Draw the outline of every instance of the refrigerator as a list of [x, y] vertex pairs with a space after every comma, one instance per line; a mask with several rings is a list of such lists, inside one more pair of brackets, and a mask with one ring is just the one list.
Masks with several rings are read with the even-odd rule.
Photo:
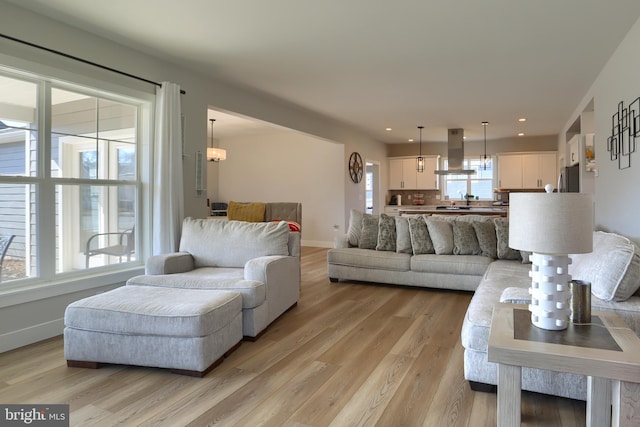
[[559, 192], [580, 192], [579, 171], [580, 164], [576, 165], [562, 168], [561, 173], [559, 179], [559, 184], [558, 186]]

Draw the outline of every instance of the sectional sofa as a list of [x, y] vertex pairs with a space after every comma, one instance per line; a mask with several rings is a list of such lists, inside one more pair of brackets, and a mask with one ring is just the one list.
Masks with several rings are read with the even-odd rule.
[[[433, 288], [442, 288], [474, 292], [463, 323], [461, 338], [464, 349], [464, 375], [474, 389], [491, 389], [497, 382], [497, 366], [487, 360], [488, 337], [493, 307], [497, 302], [528, 303], [530, 285], [528, 255], [508, 247], [508, 219], [469, 215], [461, 216], [412, 216], [406, 217], [372, 216], [353, 210], [351, 214], [348, 232], [327, 254], [328, 274], [331, 281], [361, 281]], [[592, 282], [592, 310], [614, 311], [640, 336], [640, 248], [626, 237], [601, 231], [593, 232], [594, 244], [593, 252], [589, 254], [571, 255], [573, 262], [569, 269], [573, 278]], [[537, 369], [524, 368], [523, 372], [522, 389], [565, 397], [586, 400], [586, 377]]]

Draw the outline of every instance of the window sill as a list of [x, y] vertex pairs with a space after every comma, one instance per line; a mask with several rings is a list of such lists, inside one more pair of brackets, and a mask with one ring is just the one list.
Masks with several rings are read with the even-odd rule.
[[136, 266], [125, 270], [120, 270], [116, 272], [105, 272], [85, 275], [80, 277], [66, 278], [51, 282], [40, 283], [18, 287], [11, 289], [0, 290], [0, 308], [16, 305], [59, 296], [76, 292], [84, 291], [110, 285], [123, 284], [130, 278], [144, 273], [144, 266]]

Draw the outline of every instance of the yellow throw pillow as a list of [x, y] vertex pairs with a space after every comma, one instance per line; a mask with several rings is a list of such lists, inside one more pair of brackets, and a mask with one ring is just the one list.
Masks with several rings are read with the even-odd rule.
[[252, 222], [263, 222], [265, 215], [265, 203], [259, 202], [246, 202], [248, 203], [230, 201], [227, 210], [227, 215], [229, 220], [234, 220]]

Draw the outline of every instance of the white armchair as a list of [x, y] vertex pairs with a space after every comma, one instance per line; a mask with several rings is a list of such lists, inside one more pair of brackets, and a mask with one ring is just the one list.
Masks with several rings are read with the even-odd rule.
[[243, 334], [245, 338], [254, 339], [271, 323], [286, 311], [298, 303], [300, 286], [300, 232], [290, 232], [287, 222], [252, 223], [237, 221], [221, 221], [186, 218], [183, 223], [179, 252], [151, 257], [147, 260], [145, 275], [129, 279], [127, 286], [159, 286], [179, 288], [230, 290], [241, 293], [243, 300]]

